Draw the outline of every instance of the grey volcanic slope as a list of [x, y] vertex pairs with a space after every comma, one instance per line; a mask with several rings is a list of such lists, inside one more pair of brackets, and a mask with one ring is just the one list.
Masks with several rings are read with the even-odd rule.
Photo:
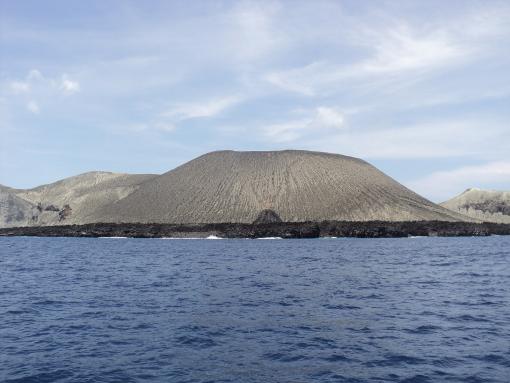
[[155, 175], [135, 175], [104, 172], [89, 172], [27, 190], [6, 188], [0, 189], [0, 227], [15, 226], [78, 224], [88, 223], [85, 217], [89, 215], [94, 211], [125, 197], [135, 190], [142, 183], [155, 177]]
[[393, 221], [426, 220], [461, 221], [470, 219], [443, 208], [417, 195], [363, 160], [335, 154], [290, 150], [273, 152], [246, 152], [222, 151], [206, 154], [162, 175], [144, 183], [135, 191], [126, 197], [97, 211], [89, 217], [93, 222], [187, 223], [253, 222], [263, 209], [273, 210], [283, 221], [293, 222], [335, 220], [361, 221], [378, 220]]
[[17, 226], [26, 226], [32, 224], [33, 220], [32, 218], [37, 210], [35, 205], [16, 196], [15, 191], [16, 190], [0, 185], [0, 227]]
[[480, 190], [482, 189], [471, 188], [459, 195], [445, 202], [441, 203], [442, 206], [456, 212], [481, 220], [489, 222], [506, 223], [510, 223], [510, 191]]

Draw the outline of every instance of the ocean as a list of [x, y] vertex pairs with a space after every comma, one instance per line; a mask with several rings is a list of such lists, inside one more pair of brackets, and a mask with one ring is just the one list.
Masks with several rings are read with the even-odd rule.
[[56, 238], [0, 237], [0, 382], [384, 382], [510, 382], [510, 236], [471, 238], [329, 239], [291, 240], [186, 240], [101, 238]]

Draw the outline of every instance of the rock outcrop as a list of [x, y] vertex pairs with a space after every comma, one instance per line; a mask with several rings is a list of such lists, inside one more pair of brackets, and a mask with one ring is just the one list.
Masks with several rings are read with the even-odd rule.
[[253, 223], [254, 224], [260, 224], [271, 223], [282, 222], [281, 218], [273, 210], [267, 209], [263, 209], [259, 214]]

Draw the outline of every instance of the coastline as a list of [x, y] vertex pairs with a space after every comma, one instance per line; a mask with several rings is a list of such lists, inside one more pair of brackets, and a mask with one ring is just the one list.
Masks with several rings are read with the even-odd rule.
[[510, 224], [433, 221], [407, 221], [397, 222], [375, 221], [325, 221], [321, 222], [286, 222], [253, 224], [243, 223], [189, 224], [153, 224], [131, 223], [99, 223], [80, 225], [44, 226], [0, 228], [0, 236], [74, 237], [121, 237], [144, 238], [206, 238], [211, 236], [221, 238], [260, 238], [277, 237], [285, 239], [298, 238], [341, 237], [374, 238], [394, 238], [415, 236], [448, 237], [502, 235], [510, 235]]

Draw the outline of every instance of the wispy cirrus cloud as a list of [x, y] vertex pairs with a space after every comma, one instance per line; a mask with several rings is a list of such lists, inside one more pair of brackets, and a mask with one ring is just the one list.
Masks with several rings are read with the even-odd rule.
[[197, 119], [212, 119], [220, 116], [238, 104], [243, 102], [244, 98], [238, 95], [218, 97], [198, 101], [183, 103], [175, 103], [162, 109], [164, 111], [155, 111], [152, 115], [145, 119], [145, 122], [131, 123], [127, 124], [121, 131], [137, 133], [153, 131], [158, 131], [164, 133], [174, 132], [182, 125]]
[[322, 91], [331, 92], [332, 88], [343, 82], [372, 81], [376, 78], [383, 76], [387, 82], [389, 76], [400, 76], [412, 73], [432, 71], [452, 65], [456, 61], [467, 58], [470, 52], [470, 48], [457, 46], [454, 42], [442, 36], [416, 36], [407, 24], [387, 31], [373, 32], [370, 34], [378, 34], [377, 39], [365, 42], [367, 48], [372, 50], [371, 56], [349, 65], [336, 64], [330, 61], [313, 62], [302, 67], [279, 72], [273, 72], [266, 74], [263, 78], [270, 83], [286, 90], [299, 93], [308, 96], [313, 96]]
[[344, 84], [357, 87], [362, 84], [374, 83], [373, 89], [378, 87], [382, 90], [381, 84], [386, 85], [401, 81], [403, 77], [411, 77], [411, 83], [427, 78], [431, 73], [435, 73], [463, 65], [482, 56], [489, 50], [497, 49], [491, 42], [501, 37], [507, 38], [509, 30], [508, 24], [503, 22], [510, 14], [508, 7], [503, 7], [499, 13], [495, 10], [483, 12], [476, 10], [465, 14], [451, 23], [435, 25], [432, 23], [427, 26], [420, 25], [416, 26], [404, 20], [386, 19], [384, 24], [354, 23], [348, 16], [344, 21], [352, 28], [346, 35], [346, 42], [353, 50], [362, 52], [346, 63], [342, 57], [327, 60], [313, 61], [303, 66], [263, 74], [262, 79], [284, 90], [308, 96], [316, 96], [325, 92], [334, 93], [336, 88]]
[[207, 100], [184, 103], [178, 103], [173, 105], [162, 113], [161, 116], [172, 120], [179, 121], [198, 118], [211, 117], [218, 115], [237, 104], [239, 104], [244, 99], [240, 96], [227, 96], [225, 97], [218, 97]]
[[316, 108], [312, 112], [307, 112], [308, 116], [298, 119], [280, 123], [272, 124], [263, 128], [263, 133], [266, 139], [274, 143], [292, 142], [302, 138], [311, 134], [315, 136], [326, 133], [332, 130], [338, 130], [344, 128], [345, 119], [343, 114], [339, 111], [329, 107], [321, 106]]

